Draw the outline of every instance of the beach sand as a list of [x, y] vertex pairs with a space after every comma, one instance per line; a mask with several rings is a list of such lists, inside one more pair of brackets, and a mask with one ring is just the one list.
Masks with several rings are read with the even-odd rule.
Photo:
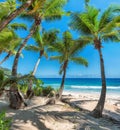
[[12, 119], [11, 130], [62, 130], [120, 130], [120, 96], [118, 95], [107, 95], [105, 106], [103, 113], [103, 117], [99, 119], [94, 118], [89, 115], [89, 111], [93, 110], [99, 98], [99, 94], [95, 93], [76, 93], [64, 92], [63, 95], [63, 100], [67, 100], [70, 104], [75, 104], [78, 108], [74, 108], [67, 104], [59, 101], [54, 105], [45, 105], [45, 104], [48, 99], [44, 97], [35, 97], [31, 100], [28, 101], [28, 107], [25, 107], [18, 110], [9, 109], [8, 102], [5, 101], [4, 97], [1, 97], [0, 102], [0, 111], [5, 109], [7, 113], [7, 117], [11, 117]]

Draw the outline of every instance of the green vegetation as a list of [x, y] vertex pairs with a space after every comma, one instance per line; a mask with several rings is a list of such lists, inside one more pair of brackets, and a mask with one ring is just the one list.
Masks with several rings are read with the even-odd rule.
[[[58, 91], [59, 99], [61, 98], [64, 88], [64, 84], [66, 76], [67, 69], [70, 62], [72, 62], [86, 66], [88, 66], [88, 62], [82, 57], [79, 54], [82, 50], [85, 47], [89, 44], [94, 46], [94, 48], [98, 51], [100, 62], [100, 67], [102, 83], [102, 88], [100, 98], [97, 105], [91, 114], [95, 117], [101, 117], [104, 106], [106, 95], [106, 80], [105, 73], [104, 60], [102, 52], [102, 43], [110, 41], [116, 42], [120, 42], [120, 16], [119, 14], [120, 10], [119, 6], [111, 6], [103, 12], [96, 8], [89, 5], [89, 0], [85, 0], [85, 11], [77, 13], [75, 12], [68, 12], [64, 10], [64, 6], [67, 4], [68, 0], [18, 0], [18, 1], [12, 0], [7, 0], [0, 3], [0, 20], [0, 54], [6, 53], [6, 56], [0, 61], [0, 65], [7, 60], [11, 56], [15, 56], [14, 61], [12, 65], [12, 72], [7, 69], [0, 68], [0, 93], [5, 86], [10, 88], [10, 105], [11, 107], [14, 106], [14, 108], [19, 108], [23, 100], [17, 99], [22, 101], [19, 103], [16, 99], [16, 94], [18, 98], [21, 97], [14, 92], [20, 90], [25, 96], [28, 91], [33, 91], [36, 96], [42, 95], [43, 96], [47, 96], [51, 91], [55, 91], [51, 86], [43, 87], [43, 82], [40, 80], [36, 80], [34, 76], [35, 76], [40, 61], [43, 56], [52, 60], [58, 60], [60, 64], [60, 74], [62, 74], [62, 81], [60, 87]], [[19, 60], [20, 57], [24, 48], [30, 51], [34, 51], [39, 53], [38, 59], [36, 63], [33, 67], [32, 73], [28, 74], [29, 75], [22, 76], [17, 73]], [[42, 23], [47, 22], [51, 22], [56, 20], [60, 20], [64, 16], [71, 16], [71, 21], [69, 25], [71, 29], [79, 33], [80, 37], [76, 39], [74, 39], [71, 32], [67, 30], [61, 36], [58, 30], [49, 30], [49, 28], [45, 31]], [[19, 19], [27, 20], [29, 22], [31, 19], [32, 24], [29, 28], [23, 23], [16, 23], [10, 22], [16, 17]], [[24, 38], [15, 31], [19, 29], [26, 31], [28, 35]], [[27, 45], [29, 39], [32, 39], [36, 43], [31, 43], [31, 45]], [[54, 55], [47, 55], [47, 50]], [[3, 112], [3, 117], [5, 116]], [[18, 6], [18, 2], [19, 1], [19, 5]]]
[[11, 119], [10, 119], [6, 117], [6, 113], [5, 112], [1, 112], [0, 115], [0, 130], [9, 130], [10, 129]]

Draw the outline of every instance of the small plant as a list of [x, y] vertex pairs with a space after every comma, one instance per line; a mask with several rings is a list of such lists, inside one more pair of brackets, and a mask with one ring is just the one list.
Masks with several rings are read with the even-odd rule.
[[39, 96], [42, 95], [43, 87], [43, 83], [44, 85], [43, 81], [42, 81], [39, 79], [38, 79], [34, 81], [34, 85], [33, 89], [34, 93], [35, 96]]
[[28, 85], [25, 84], [23, 85], [18, 84], [18, 88], [23, 94], [27, 94], [26, 93], [28, 89]]
[[42, 94], [42, 87], [40, 87], [36, 86], [35, 88], [34, 86], [33, 92], [34, 90], [34, 95], [37, 96], [43, 95]]
[[10, 129], [11, 119], [7, 118], [6, 115], [5, 111], [4, 111], [0, 113], [0, 130], [9, 130]]
[[50, 86], [46, 86], [48, 87], [43, 87], [43, 96], [48, 96], [46, 95], [50, 94], [51, 91], [55, 91], [53, 90], [55, 89]]

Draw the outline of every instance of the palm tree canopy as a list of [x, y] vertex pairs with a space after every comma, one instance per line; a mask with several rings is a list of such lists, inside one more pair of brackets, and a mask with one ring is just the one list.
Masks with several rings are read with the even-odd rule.
[[[72, 19], [71, 20], [70, 27], [74, 30], [78, 31], [81, 34], [86, 36], [86, 38], [89, 37], [91, 39], [96, 39], [94, 38], [101, 39], [104, 41], [109, 41], [107, 40], [116, 41], [120, 41], [120, 32], [118, 31], [120, 26], [120, 16], [115, 13], [120, 9], [120, 7], [116, 6], [111, 6], [105, 11], [104, 11], [102, 15], [98, 15], [100, 14], [100, 10], [99, 10], [94, 7], [88, 6], [85, 12], [81, 13], [73, 13], [71, 16]], [[90, 42], [92, 42], [91, 40]]]
[[55, 43], [53, 44], [51, 44], [50, 48], [49, 46], [49, 51], [53, 52], [57, 52], [57, 56], [52, 56], [49, 58], [53, 60], [57, 60], [59, 61], [61, 65], [60, 74], [63, 72], [64, 63], [67, 62], [67, 63], [72, 62], [74, 62], [78, 64], [78, 63], [85, 66], [88, 66], [88, 62], [83, 58], [78, 55], [79, 54], [79, 50], [80, 52], [85, 46], [86, 45], [85, 42], [80, 42], [76, 40], [73, 40], [72, 35], [69, 31], [65, 31], [63, 34], [63, 35], [62, 39], [61, 39]]
[[[70, 12], [66, 12], [63, 10], [63, 6], [67, 3], [68, 0], [35, 0], [35, 1], [28, 9], [28, 10], [21, 15], [23, 18], [30, 19], [37, 18], [35, 17], [42, 19], [42, 20], [51, 21], [58, 19], [59, 19], [64, 15], [70, 15]], [[21, 0], [23, 1], [25, 0]]]
[[19, 43], [23, 40], [16, 34], [15, 30], [21, 29], [26, 30], [27, 28], [25, 24], [19, 23], [21, 24], [17, 23], [14, 23], [10, 24], [4, 29], [0, 32], [0, 49], [3, 53], [3, 51], [8, 53], [9, 51], [13, 52], [14, 55], [16, 51], [14, 50], [17, 49], [17, 47], [21, 44]]
[[44, 54], [43, 55], [47, 58], [48, 57], [46, 51], [45, 51], [48, 45], [49, 47], [49, 44], [52, 44], [56, 41], [57, 37], [58, 30], [52, 30], [46, 31], [42, 31], [42, 33], [39, 32], [39, 27], [34, 34], [33, 37], [33, 38], [35, 41], [34, 45], [28, 45], [24, 48], [27, 50], [33, 51], [36, 52], [44, 51]]
[[16, 9], [16, 0], [7, 0], [4, 2], [0, 2], [0, 22], [6, 18], [10, 13]]

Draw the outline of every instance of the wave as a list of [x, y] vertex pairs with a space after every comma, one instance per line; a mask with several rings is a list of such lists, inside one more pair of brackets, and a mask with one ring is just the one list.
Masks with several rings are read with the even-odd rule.
[[[71, 88], [78, 89], [101, 89], [101, 86], [82, 86], [72, 85]], [[120, 89], [120, 86], [107, 86], [107, 89]]]

